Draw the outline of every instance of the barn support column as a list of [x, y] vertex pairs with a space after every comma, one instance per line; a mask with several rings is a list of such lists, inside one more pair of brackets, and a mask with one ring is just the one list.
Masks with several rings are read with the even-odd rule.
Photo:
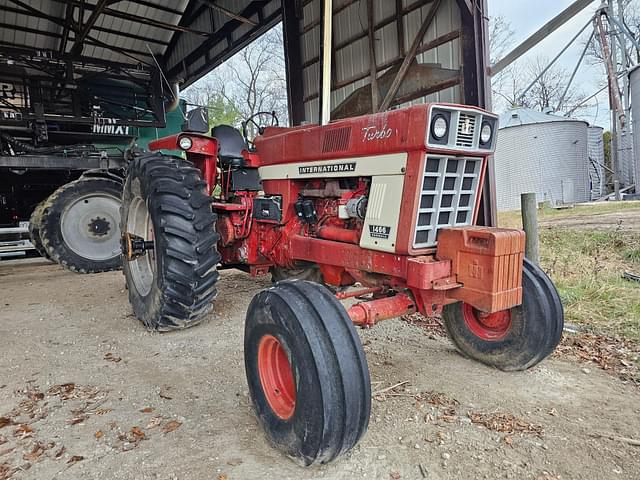
[[[489, 57], [487, 0], [458, 0], [461, 12], [462, 26], [463, 79], [462, 92], [462, 99], [465, 104], [478, 106], [490, 110], [492, 107], [490, 79], [488, 75]], [[478, 217], [478, 223], [487, 226], [497, 226], [497, 206], [494, 162], [490, 161], [483, 189], [482, 200]]]
[[285, 65], [286, 71], [288, 100], [289, 120], [291, 125], [300, 125], [305, 118], [303, 86], [303, 79], [300, 25], [301, 13], [301, 6], [299, 0], [282, 0]]

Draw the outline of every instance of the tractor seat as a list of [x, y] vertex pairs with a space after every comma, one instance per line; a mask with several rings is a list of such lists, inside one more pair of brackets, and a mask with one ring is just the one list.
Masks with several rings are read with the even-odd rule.
[[210, 135], [218, 141], [218, 155], [222, 167], [242, 168], [245, 164], [245, 160], [242, 155], [242, 151], [248, 148], [242, 134], [234, 127], [227, 125], [220, 125], [213, 128]]

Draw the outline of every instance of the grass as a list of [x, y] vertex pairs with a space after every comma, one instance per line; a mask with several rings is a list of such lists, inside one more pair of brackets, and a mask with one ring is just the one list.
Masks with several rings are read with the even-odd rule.
[[[540, 230], [540, 250], [542, 266], [555, 282], [562, 298], [565, 309], [565, 320], [582, 326], [598, 333], [617, 335], [640, 343], [640, 283], [629, 281], [622, 278], [624, 271], [640, 274], [640, 232], [621, 231], [615, 224], [606, 229], [586, 230], [556, 226], [552, 223]], [[556, 218], [594, 215], [617, 212], [629, 208], [640, 208], [639, 201], [586, 206], [568, 210], [553, 211], [543, 210], [540, 215], [541, 220]], [[519, 212], [500, 215], [500, 225], [519, 228]]]

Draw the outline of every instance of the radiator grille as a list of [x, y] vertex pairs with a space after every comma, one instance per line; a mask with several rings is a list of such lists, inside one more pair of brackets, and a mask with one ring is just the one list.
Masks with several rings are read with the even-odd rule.
[[438, 229], [444, 227], [471, 225], [478, 195], [480, 177], [482, 170], [482, 159], [474, 158], [453, 158], [429, 156], [426, 161], [423, 176], [413, 248], [428, 248], [436, 245]]
[[471, 148], [474, 146], [474, 142], [477, 120], [477, 115], [461, 112], [459, 116], [456, 140], [456, 146], [461, 147]]
[[342, 151], [347, 150], [349, 146], [351, 133], [351, 127], [349, 126], [325, 131], [323, 142], [323, 153]]

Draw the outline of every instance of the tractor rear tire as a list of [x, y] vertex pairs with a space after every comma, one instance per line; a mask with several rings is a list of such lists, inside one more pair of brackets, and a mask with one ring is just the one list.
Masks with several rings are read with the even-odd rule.
[[540, 268], [525, 260], [523, 271], [523, 303], [519, 307], [489, 315], [484, 315], [469, 305], [461, 302], [445, 306], [443, 313], [444, 324], [450, 338], [459, 351], [465, 356], [504, 371], [514, 371], [525, 370], [535, 365], [551, 354], [560, 341], [564, 322], [564, 318], [559, 296], [551, 281]]
[[38, 204], [32, 213], [29, 220], [29, 231], [30, 241], [39, 255], [48, 260], [52, 261], [42, 242], [40, 231], [42, 224], [42, 216], [44, 205], [44, 201]]
[[120, 239], [119, 227], [122, 184], [109, 179], [99, 178], [80, 178], [57, 189], [44, 203], [42, 207], [41, 227], [39, 231], [43, 246], [51, 259], [69, 270], [79, 273], [95, 273], [115, 270], [121, 268]]
[[246, 375], [254, 408], [270, 442], [278, 449], [298, 463], [305, 466], [328, 463], [355, 446], [367, 429], [371, 406], [371, 389], [368, 367], [361, 342], [344, 307], [327, 289], [316, 283], [293, 280], [280, 282], [275, 286], [261, 292], [253, 298], [248, 310], [245, 327], [244, 350]]
[[149, 330], [166, 331], [188, 328], [201, 322], [212, 307], [212, 302], [217, 293], [215, 285], [219, 277], [217, 268], [220, 258], [216, 248], [219, 236], [215, 229], [216, 215], [211, 210], [211, 198], [206, 193], [206, 185], [199, 170], [191, 163], [181, 158], [151, 152], [135, 158], [130, 165], [124, 189], [121, 220], [121, 231], [141, 237], [145, 240], [154, 242], [152, 249], [129, 261], [124, 259], [123, 269], [128, 289], [129, 299], [135, 314]]

